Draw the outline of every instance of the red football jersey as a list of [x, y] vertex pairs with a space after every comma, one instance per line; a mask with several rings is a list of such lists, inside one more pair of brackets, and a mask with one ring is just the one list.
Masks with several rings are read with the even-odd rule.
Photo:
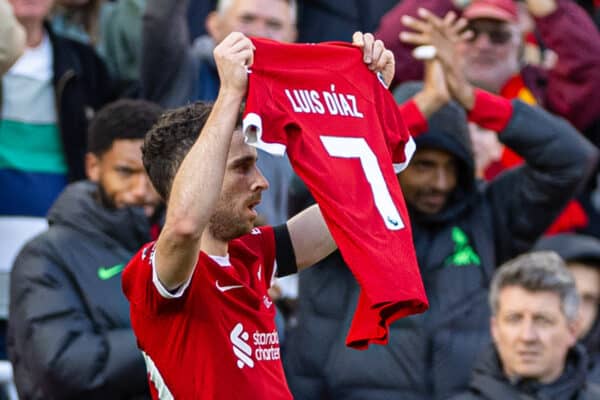
[[168, 292], [159, 282], [154, 269], [154, 241], [143, 247], [130, 262], [123, 273], [123, 289], [130, 302], [131, 322], [146, 363], [153, 399], [292, 399], [285, 378], [280, 358], [279, 340], [274, 321], [275, 307], [267, 293], [275, 268], [275, 247], [273, 230], [269, 227], [263, 227], [229, 243], [229, 257], [211, 257], [202, 252], [190, 280], [175, 293]]
[[256, 47], [253, 64], [249, 71], [249, 85], [244, 120], [244, 132], [249, 143], [275, 154], [287, 153], [295, 171], [306, 184], [318, 203], [333, 237], [362, 289], [355, 315], [347, 340], [348, 345], [362, 349], [370, 343], [386, 343], [390, 323], [403, 316], [424, 311], [428, 306], [416, 258], [408, 215], [393, 165], [407, 164], [414, 150], [414, 143], [404, 125], [396, 103], [390, 93], [362, 61], [362, 52], [357, 47], [344, 43], [300, 44], [283, 44], [263, 39], [252, 39]]

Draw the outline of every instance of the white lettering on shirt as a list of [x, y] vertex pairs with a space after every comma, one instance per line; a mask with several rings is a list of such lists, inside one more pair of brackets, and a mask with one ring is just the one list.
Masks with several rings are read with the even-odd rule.
[[295, 113], [318, 114], [322, 115], [327, 113], [333, 116], [338, 116], [358, 118], [364, 118], [363, 113], [359, 111], [356, 96], [352, 94], [337, 93], [334, 84], [330, 84], [330, 91], [321, 91], [305, 89], [284, 89], [284, 92], [292, 108]]

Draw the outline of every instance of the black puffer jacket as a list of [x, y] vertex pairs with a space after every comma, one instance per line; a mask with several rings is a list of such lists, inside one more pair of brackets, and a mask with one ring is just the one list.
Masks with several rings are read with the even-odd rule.
[[149, 241], [149, 223], [142, 210], [133, 208], [108, 210], [97, 202], [97, 187], [87, 180], [68, 186], [49, 211], [50, 229], [28, 242], [17, 257], [11, 274], [9, 323], [7, 345], [10, 358], [13, 364], [16, 385], [21, 399], [132, 399], [148, 394], [145, 367], [130, 326], [128, 303], [121, 289], [120, 271], [141, 245]]
[[430, 304], [429, 310], [423, 314], [401, 319], [392, 325], [389, 344], [385, 346], [371, 346], [367, 351], [356, 351], [344, 347], [344, 339], [356, 305], [358, 286], [338, 255], [333, 255], [318, 265], [301, 272], [298, 325], [288, 336], [284, 364], [291, 389], [296, 399], [375, 400], [433, 400], [445, 398], [466, 388], [475, 357], [490, 342], [489, 329], [488, 286], [495, 268], [504, 261], [530, 248], [571, 197], [579, 183], [585, 180], [597, 159], [597, 150], [566, 122], [542, 110], [514, 100], [512, 117], [499, 138], [526, 160], [526, 164], [502, 175], [489, 184], [475, 182], [466, 126], [456, 127], [456, 121], [465, 119], [464, 114], [449, 115], [447, 120], [430, 121], [430, 130], [416, 139], [417, 147], [439, 147], [451, 152], [460, 161], [458, 186], [447, 207], [436, 215], [421, 215], [409, 208], [414, 240], [422, 276]]
[[467, 392], [455, 396], [450, 400], [506, 400], [510, 399], [537, 400], [591, 400], [600, 399], [600, 386], [588, 382], [587, 375], [587, 367], [588, 363], [587, 356], [583, 347], [577, 346], [571, 349], [567, 357], [565, 368], [562, 375], [555, 381], [549, 384], [542, 384], [538, 382], [523, 380], [511, 384], [503, 373], [499, 357], [492, 345], [485, 353], [474, 369], [472, 378]]

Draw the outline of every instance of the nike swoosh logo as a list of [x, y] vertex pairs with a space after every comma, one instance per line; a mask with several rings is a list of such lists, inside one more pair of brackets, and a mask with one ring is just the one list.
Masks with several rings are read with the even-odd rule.
[[215, 283], [216, 288], [220, 291], [222, 292], [226, 292], [226, 291], [238, 288], [243, 288], [243, 285], [236, 285], [224, 286], [220, 286], [218, 280]]
[[102, 280], [107, 280], [119, 274], [125, 267], [125, 263], [120, 263], [122, 264], [118, 264], [111, 267], [100, 267], [97, 272], [98, 273], [98, 277]]

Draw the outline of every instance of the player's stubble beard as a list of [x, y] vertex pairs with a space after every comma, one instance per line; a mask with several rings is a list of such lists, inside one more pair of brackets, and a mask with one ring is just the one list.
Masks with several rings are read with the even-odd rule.
[[[243, 213], [236, 212], [231, 196], [224, 195], [220, 200], [215, 211], [209, 221], [208, 229], [212, 236], [219, 240], [227, 242], [250, 232], [253, 227], [254, 219], [249, 219], [243, 216]], [[243, 204], [244, 206], [250, 202], [256, 201], [260, 201], [260, 193], [251, 197], [251, 199]]]

